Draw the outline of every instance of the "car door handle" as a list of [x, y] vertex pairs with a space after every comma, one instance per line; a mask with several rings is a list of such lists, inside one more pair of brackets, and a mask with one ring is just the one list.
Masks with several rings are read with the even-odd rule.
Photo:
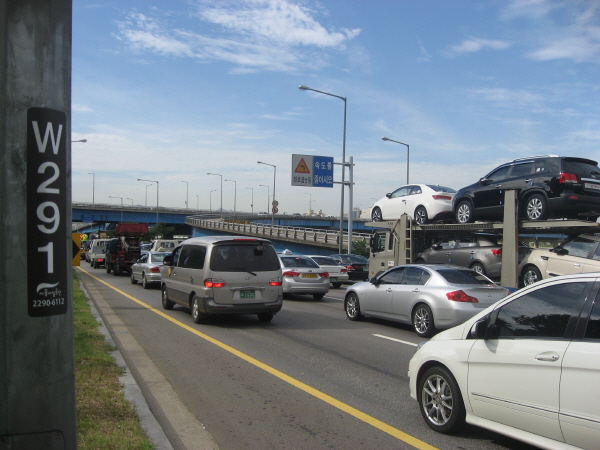
[[421, 291], [417, 288], [416, 288], [411, 292], [415, 293], [419, 293]]
[[499, 184], [494, 187], [498, 188], [501, 188], [502, 186], [502, 184]]
[[532, 179], [527, 179], [523, 181], [526, 183], [528, 183], [532, 181]]
[[574, 267], [580, 267], [581, 265], [582, 264], [576, 263], [574, 263]]
[[389, 293], [393, 292], [394, 291], [390, 288], [389, 288], [385, 291]]
[[451, 256], [451, 252], [447, 252], [446, 254], [447, 256]]
[[549, 352], [545, 352], [535, 356], [535, 360], [542, 361], [555, 362], [559, 360], [559, 355]]

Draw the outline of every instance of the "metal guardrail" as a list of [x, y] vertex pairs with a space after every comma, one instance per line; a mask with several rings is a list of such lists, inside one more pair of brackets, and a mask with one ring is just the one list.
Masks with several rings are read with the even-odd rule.
[[[217, 229], [225, 231], [260, 237], [266, 237], [276, 239], [282, 239], [304, 243], [314, 244], [319, 243], [331, 246], [339, 246], [340, 233], [339, 230], [329, 230], [276, 225], [272, 226], [269, 224], [232, 222], [214, 218], [200, 217], [191, 216], [186, 218], [185, 223], [191, 226], [195, 226], [210, 229]], [[353, 233], [353, 241], [365, 241], [370, 239], [371, 233]], [[343, 245], [348, 243], [348, 233], [342, 233]]]

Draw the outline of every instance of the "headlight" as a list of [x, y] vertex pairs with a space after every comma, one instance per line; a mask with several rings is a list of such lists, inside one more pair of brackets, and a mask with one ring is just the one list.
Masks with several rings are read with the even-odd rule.
[[427, 344], [428, 341], [423, 341], [421, 342], [417, 345], [417, 346], [415, 350], [415, 353], [419, 351], [425, 344]]

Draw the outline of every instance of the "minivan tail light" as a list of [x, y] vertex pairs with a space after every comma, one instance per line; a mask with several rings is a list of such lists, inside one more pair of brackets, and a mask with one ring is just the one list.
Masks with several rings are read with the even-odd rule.
[[282, 278], [278, 277], [277, 277], [270, 280], [269, 283], [272, 286], [282, 286]]
[[160, 273], [160, 268], [157, 266], [150, 268], [149, 272], [150, 271], [152, 273]]
[[492, 249], [491, 252], [494, 256], [502, 256], [502, 250], [501, 248], [499, 249]]
[[225, 286], [225, 280], [212, 278], [208, 278], [204, 280], [204, 286], [208, 288], [220, 288]]
[[568, 173], [564, 173], [560, 173], [559, 183], [577, 183], [578, 181], [577, 176], [574, 174]]
[[454, 291], [446, 293], [447, 298], [450, 300], [460, 302], [478, 303], [478, 299], [467, 294], [464, 291], [460, 290], [456, 290], [458, 291]]
[[436, 194], [431, 197], [435, 200], [452, 200], [452, 197], [445, 195]]

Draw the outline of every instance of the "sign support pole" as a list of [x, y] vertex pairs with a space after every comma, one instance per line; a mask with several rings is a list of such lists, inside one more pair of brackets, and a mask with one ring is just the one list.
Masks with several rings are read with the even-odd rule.
[[0, 150], [0, 239], [8, 256], [0, 259], [0, 449], [77, 449], [76, 428], [72, 272], [73, 246], [71, 236], [71, 165], [70, 140], [72, 0], [20, 0], [0, 2]]

